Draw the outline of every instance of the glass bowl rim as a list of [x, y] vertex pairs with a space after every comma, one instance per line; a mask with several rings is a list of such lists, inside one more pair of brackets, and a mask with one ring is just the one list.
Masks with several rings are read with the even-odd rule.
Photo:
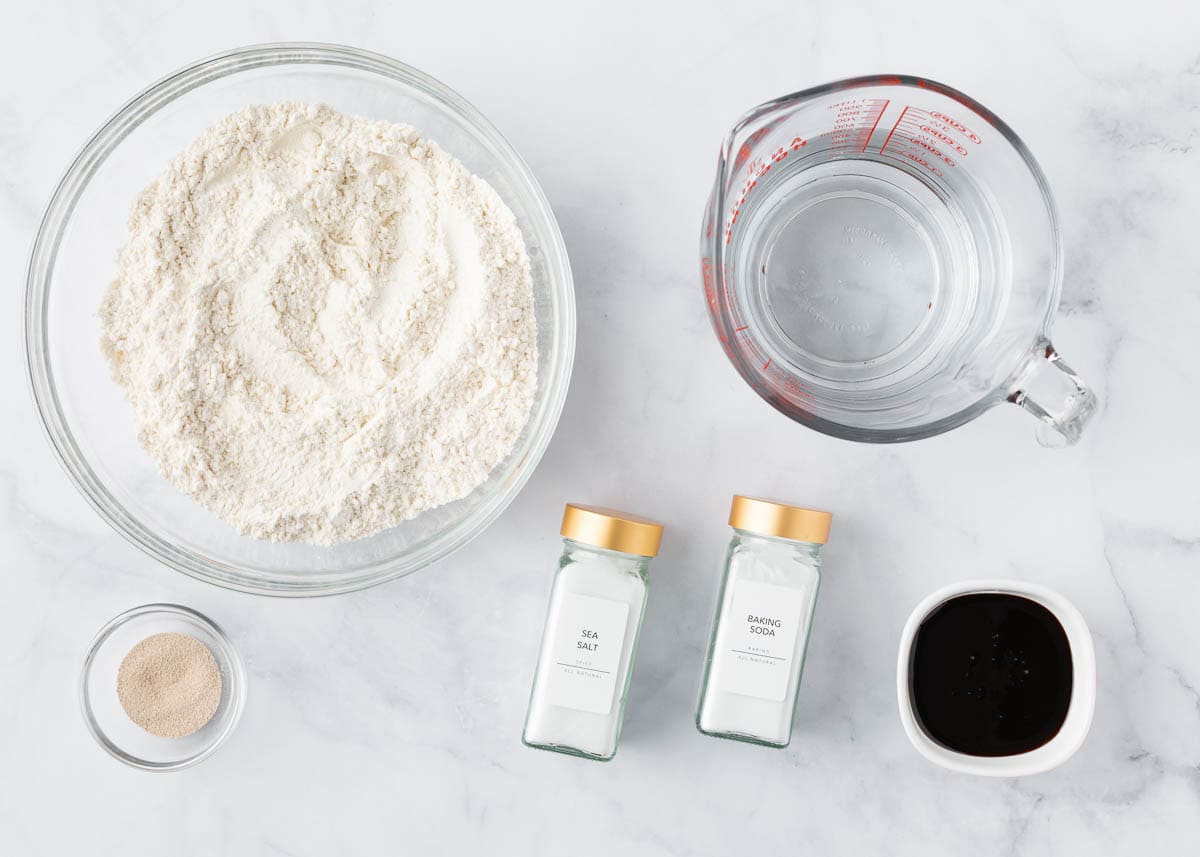
[[[121, 106], [79, 150], [56, 185], [34, 237], [26, 278], [24, 345], [28, 379], [39, 421], [61, 467], [88, 503], [116, 531], [153, 558], [189, 576], [233, 590], [272, 596], [321, 596], [357, 591], [412, 573], [455, 552], [485, 530], [503, 512], [527, 482], [554, 434], [567, 395], [574, 356], [576, 329], [575, 295], [567, 250], [552, 209], [534, 175], [514, 147], [488, 119], [459, 94], [426, 73], [383, 55], [343, 45], [309, 42], [275, 42], [236, 48], [193, 62], [151, 84]], [[529, 421], [536, 421], [524, 446], [510, 454], [496, 490], [469, 513], [397, 554], [360, 564], [351, 571], [313, 572], [291, 579], [246, 570], [238, 564], [203, 556], [177, 545], [129, 513], [92, 469], [71, 431], [59, 397], [48, 352], [48, 300], [59, 246], [76, 205], [96, 171], [125, 137], [172, 100], [202, 85], [239, 72], [286, 65], [334, 66], [375, 74], [425, 95], [466, 126], [521, 186], [550, 240], [545, 252], [550, 269], [555, 338], [551, 345], [546, 398], [535, 402]]]
[[[126, 610], [107, 622], [96, 634], [89, 645], [79, 675], [79, 700], [84, 720], [89, 732], [99, 745], [113, 757], [133, 767], [143, 770], [161, 772], [181, 770], [196, 764], [212, 755], [232, 734], [240, 720], [245, 705], [247, 680], [244, 666], [236, 648], [227, 634], [216, 622], [198, 611], [182, 605], [170, 603], [150, 603]], [[199, 752], [178, 761], [165, 763], [152, 762], [129, 753], [112, 741], [100, 726], [93, 712], [88, 684], [98, 651], [116, 631], [132, 622], [154, 616], [174, 616], [203, 628], [214, 636], [221, 649], [221, 655], [229, 666], [229, 721], [223, 730]]]

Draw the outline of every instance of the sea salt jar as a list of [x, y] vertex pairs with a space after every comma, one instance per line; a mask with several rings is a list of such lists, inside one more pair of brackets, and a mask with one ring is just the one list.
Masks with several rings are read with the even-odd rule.
[[701, 733], [783, 748], [790, 742], [793, 716], [820, 580], [820, 548], [828, 539], [831, 513], [735, 495], [728, 523], [735, 529], [728, 551], [702, 682], [696, 722]]
[[555, 576], [523, 736], [525, 745], [600, 760], [610, 760], [616, 752], [637, 641], [645, 609], [649, 559], [658, 552], [663, 526], [632, 515], [595, 507], [567, 504], [561, 528], [565, 547]]

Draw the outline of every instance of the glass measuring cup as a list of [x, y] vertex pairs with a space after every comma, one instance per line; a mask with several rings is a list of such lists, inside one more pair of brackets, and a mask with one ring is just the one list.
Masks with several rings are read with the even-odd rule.
[[913, 76], [873, 76], [840, 81], [768, 102], [747, 113], [724, 140], [715, 187], [707, 205], [702, 243], [702, 272], [708, 306], [719, 340], [738, 371], [758, 394], [787, 416], [829, 435], [860, 441], [895, 442], [931, 436], [961, 425], [1002, 400], [1016, 403], [1042, 421], [1038, 440], [1049, 446], [1073, 444], [1096, 409], [1096, 396], [1061, 359], [1048, 339], [1062, 284], [1062, 248], [1055, 209], [1044, 175], [1021, 139], [993, 113], [955, 89]]

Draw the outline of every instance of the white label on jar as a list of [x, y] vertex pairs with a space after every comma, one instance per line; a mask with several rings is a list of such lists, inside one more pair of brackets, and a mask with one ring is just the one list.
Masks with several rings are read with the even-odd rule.
[[547, 664], [546, 699], [551, 704], [588, 712], [607, 715], [612, 709], [621, 655], [627, 628], [629, 605], [619, 601], [576, 594], [564, 594], [559, 601], [557, 618], [549, 632], [551, 663]]
[[804, 590], [744, 580], [736, 582], [728, 612], [721, 618], [720, 690], [772, 701], [781, 701], [785, 699], [793, 666], [797, 636], [806, 617]]

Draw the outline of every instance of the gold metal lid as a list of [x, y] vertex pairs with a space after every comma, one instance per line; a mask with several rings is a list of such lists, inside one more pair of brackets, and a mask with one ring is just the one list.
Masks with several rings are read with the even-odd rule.
[[660, 524], [637, 516], [605, 508], [569, 503], [565, 507], [561, 530], [563, 536], [595, 547], [648, 557], [654, 557], [659, 549], [664, 527]]
[[761, 499], [735, 495], [732, 502], [729, 523], [732, 527], [763, 535], [824, 545], [828, 539], [832, 516], [829, 512], [792, 506]]

